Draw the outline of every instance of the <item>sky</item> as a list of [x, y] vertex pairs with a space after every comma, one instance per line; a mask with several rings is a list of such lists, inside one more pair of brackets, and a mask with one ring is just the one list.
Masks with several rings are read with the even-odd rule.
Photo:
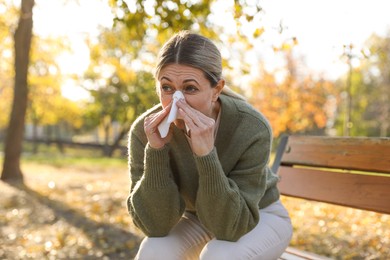
[[97, 37], [99, 33], [99, 26], [103, 26], [108, 27], [112, 25], [112, 16], [109, 7], [105, 1], [95, 0], [80, 0], [78, 5], [77, 0], [72, 0], [65, 6], [59, 1], [36, 0], [36, 5], [34, 9], [34, 33], [44, 36], [64, 36], [70, 38], [74, 52], [62, 58], [61, 62], [66, 72], [72, 73], [77, 72], [81, 68], [85, 69], [88, 65], [89, 55], [88, 49], [84, 42], [87, 36]]
[[[323, 72], [325, 76], [333, 79], [337, 77], [347, 69], [347, 65], [340, 61], [340, 56], [343, 52], [343, 45], [353, 44], [357, 50], [362, 49], [366, 40], [374, 33], [384, 36], [390, 29], [390, 1], [386, 0], [298, 0], [291, 1], [286, 0], [271, 0], [262, 2], [265, 13], [265, 26], [270, 27], [274, 26], [281, 21], [286, 27], [286, 34], [292, 37], [297, 37], [299, 50], [306, 58], [307, 66], [312, 69], [319, 72]], [[266, 36], [271, 41], [274, 36], [271, 34]]]
[[[263, 11], [261, 18], [261, 23], [266, 30], [261, 39], [262, 44], [258, 46], [258, 57], [266, 62], [271, 69], [280, 65], [271, 47], [286, 38], [297, 37], [298, 43], [297, 50], [305, 59], [307, 68], [328, 78], [334, 79], [347, 71], [347, 65], [339, 58], [343, 51], [343, 45], [353, 44], [357, 49], [361, 49], [364, 43], [372, 33], [376, 33], [383, 36], [390, 30], [390, 1], [386, 0], [266, 0], [260, 1]], [[51, 35], [56, 36], [65, 35], [72, 39], [74, 53], [62, 56], [60, 62], [64, 72], [71, 73], [83, 71], [88, 66], [89, 52], [83, 41], [87, 34], [94, 36], [98, 34], [98, 26], [110, 26], [112, 22], [112, 17], [106, 1], [88, 0], [83, 0], [65, 7], [58, 1], [36, 0], [36, 6], [34, 10], [34, 32], [43, 36]], [[77, 89], [69, 81], [64, 87], [64, 95], [73, 98]], [[278, 30], [280, 23], [283, 23], [283, 33], [279, 35]], [[88, 94], [79, 90], [78, 98]]]

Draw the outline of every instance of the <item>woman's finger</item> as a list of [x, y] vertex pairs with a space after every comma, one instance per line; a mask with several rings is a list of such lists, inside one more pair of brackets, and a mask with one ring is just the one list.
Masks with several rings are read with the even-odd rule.
[[152, 114], [145, 118], [144, 125], [144, 130], [148, 140], [150, 146], [157, 149], [163, 147], [169, 138], [161, 138], [161, 137], [158, 131], [158, 125], [168, 116], [171, 106], [172, 105], [170, 105], [166, 107], [161, 111], [157, 113]]
[[208, 154], [212, 150], [214, 146], [214, 138], [215, 120], [194, 109], [184, 102], [179, 105], [179, 114], [186, 125], [187, 136], [190, 136], [191, 147], [194, 153], [200, 156]]
[[[179, 101], [181, 102], [178, 102], [179, 110], [179, 114], [181, 118], [185, 121], [188, 120], [186, 121], [192, 120], [195, 125], [199, 125], [200, 126], [203, 124], [210, 124], [210, 122], [214, 122], [215, 121], [211, 118], [205, 115], [199, 111], [193, 108], [183, 101]], [[180, 109], [182, 109], [181, 111], [180, 113]]]

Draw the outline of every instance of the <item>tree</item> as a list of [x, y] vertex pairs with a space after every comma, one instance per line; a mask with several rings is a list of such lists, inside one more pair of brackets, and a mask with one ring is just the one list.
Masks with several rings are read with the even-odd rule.
[[[60, 69], [56, 61], [56, 57], [65, 50], [67, 50], [67, 45], [65, 40], [61, 38], [42, 38], [35, 35], [32, 45], [31, 57], [29, 73], [29, 87], [30, 85], [29, 100], [26, 122], [32, 124], [32, 139], [36, 141], [37, 127], [44, 126], [48, 129], [54, 126], [58, 130], [61, 123], [65, 123], [70, 126], [79, 127], [81, 124], [81, 110], [77, 109], [77, 105], [73, 102], [63, 97], [61, 91], [61, 86], [63, 82], [63, 77]], [[33, 151], [37, 151], [37, 142], [34, 143], [34, 147]], [[55, 136], [61, 140], [61, 136]]]
[[327, 123], [332, 116], [333, 106], [329, 107], [329, 100], [334, 94], [334, 87], [332, 83], [323, 79], [316, 80], [310, 75], [300, 75], [296, 61], [292, 54], [292, 46], [288, 46], [284, 43], [285, 46], [276, 50], [284, 55], [286, 61], [285, 68], [282, 70], [285, 75], [282, 80], [278, 81], [275, 76], [276, 72], [270, 73], [262, 68], [259, 74], [260, 76], [252, 82], [251, 87], [252, 96], [250, 102], [269, 119], [271, 125], [273, 130], [274, 137], [278, 137], [281, 133], [291, 133], [324, 132]]
[[372, 100], [369, 101], [369, 108], [367, 109], [366, 118], [370, 118], [373, 114], [377, 120], [378, 135], [383, 137], [390, 136], [390, 29], [385, 37], [381, 37], [374, 35], [368, 39], [367, 46], [371, 54], [371, 58], [369, 61], [371, 65], [367, 70], [370, 80], [373, 84], [371, 90], [374, 94], [372, 96]]
[[10, 179], [23, 181], [23, 176], [20, 167], [20, 158], [22, 150], [22, 143], [24, 131], [25, 117], [27, 108], [28, 92], [28, 84], [27, 80], [29, 63], [31, 42], [32, 36], [33, 20], [32, 18], [33, 14], [34, 0], [22, 0], [21, 5], [21, 10], [19, 18], [18, 26], [15, 32], [14, 37], [15, 62], [14, 65], [15, 70], [14, 95], [11, 115], [6, 137], [5, 141], [4, 160], [1, 178], [3, 180], [8, 180]]
[[13, 41], [11, 31], [15, 31], [17, 21], [18, 9], [16, 6], [12, 5], [4, 0], [0, 0], [0, 7], [4, 6], [7, 8], [0, 8], [0, 80], [0, 112], [0, 127], [1, 131], [6, 128], [9, 122], [9, 118], [11, 109], [11, 105], [13, 90], [13, 84], [14, 72], [12, 64], [13, 62], [12, 47], [13, 49]]
[[[93, 126], [99, 126], [103, 129], [104, 137], [104, 155], [108, 156], [112, 156], [114, 151], [128, 132], [132, 123], [138, 115], [158, 102], [157, 96], [155, 93], [155, 87], [153, 75], [147, 72], [138, 71], [131, 81], [125, 81], [114, 74], [111, 78], [107, 79], [107, 83], [108, 87], [100, 88], [96, 90], [91, 90], [91, 94], [93, 101], [88, 105], [85, 121], [91, 122]], [[112, 125], [116, 123], [120, 125], [118, 132], [114, 136], [112, 133]]]
[[[88, 105], [85, 115], [85, 120], [91, 128], [99, 126], [103, 128], [105, 149], [104, 154], [108, 156], [112, 156], [114, 150], [120, 143], [123, 138], [128, 132], [132, 123], [139, 114], [158, 102], [158, 99], [155, 93], [155, 85], [153, 75], [149, 72], [141, 70], [135, 70], [132, 65], [134, 58], [133, 46], [129, 43], [131, 40], [124, 25], [117, 25], [115, 28], [103, 30], [99, 38], [98, 42], [91, 46], [91, 62], [84, 76], [83, 83], [84, 87], [90, 91], [93, 100]], [[114, 138], [110, 138], [113, 123], [119, 123], [120, 127], [119, 132]]]
[[[114, 28], [103, 30], [98, 43], [91, 48], [91, 64], [85, 78], [91, 87], [91, 93], [94, 98], [94, 103], [89, 106], [96, 111], [89, 113], [90, 119], [95, 118], [102, 119], [99, 125], [104, 125], [105, 143], [108, 148], [108, 134], [113, 121], [121, 123], [121, 131], [112, 144], [116, 145], [125, 136], [132, 122], [138, 114], [158, 102], [154, 86], [153, 71], [155, 58], [162, 43], [166, 41], [176, 31], [186, 29], [197, 31], [210, 38], [221, 40], [223, 39], [218, 37], [222, 34], [232, 44], [236, 44], [239, 38], [243, 43], [246, 37], [237, 25], [237, 31], [226, 33], [224, 26], [218, 26], [212, 21], [213, 9], [213, 4], [222, 1], [201, 1], [197, 2], [176, 0], [172, 1], [143, 1], [139, 0], [130, 2], [112, 0], [110, 3], [114, 14], [116, 15]], [[231, 7], [231, 18], [237, 18], [237, 24], [253, 21], [255, 16], [260, 12], [260, 7], [257, 3], [249, 4], [243, 2], [235, 1]], [[244, 7], [252, 7], [248, 13]], [[260, 36], [258, 30], [256, 36]]]
[[[336, 127], [340, 136], [343, 132], [343, 127], [345, 123], [346, 114], [350, 117], [349, 124], [350, 136], [380, 136], [384, 137], [389, 136], [390, 120], [390, 31], [387, 36], [381, 37], [377, 35], [373, 35], [367, 40], [365, 45], [361, 51], [354, 47], [351, 59], [355, 61], [354, 63], [360, 65], [350, 66], [348, 74], [341, 77], [337, 84], [341, 86], [340, 89], [346, 89], [345, 85], [347, 85], [349, 90], [349, 96], [346, 90], [341, 93], [341, 97], [345, 102], [348, 97], [351, 102], [348, 104], [350, 111], [346, 113], [347, 108], [347, 104], [339, 107]], [[348, 60], [349, 64], [352, 61]]]
[[[92, 126], [101, 125], [104, 130], [106, 147], [114, 148], [127, 133], [133, 120], [141, 113], [159, 101], [155, 92], [154, 79], [152, 75], [156, 56], [161, 45], [176, 31], [186, 29], [197, 31], [210, 38], [224, 40], [218, 37], [223, 34], [230, 44], [236, 44], [239, 38], [241, 42], [246, 42], [246, 37], [237, 25], [237, 31], [226, 32], [223, 26], [217, 26], [212, 20], [213, 10], [213, 4], [220, 1], [201, 1], [197, 2], [176, 0], [172, 1], [143, 1], [139, 0], [130, 2], [113, 0], [109, 2], [115, 15], [115, 28], [106, 29], [102, 31], [98, 42], [91, 47], [91, 64], [83, 79], [85, 88], [89, 88], [94, 101], [89, 106], [87, 122]], [[245, 2], [235, 1], [231, 7], [232, 17], [237, 19], [237, 24], [255, 22], [254, 18], [260, 11], [260, 7], [256, 2], [250, 5]], [[113, 122], [118, 122], [122, 125], [120, 132], [112, 143], [112, 145], [108, 145], [110, 128]], [[256, 37], [260, 37], [259, 26], [256, 26]], [[107, 149], [106, 155], [112, 154], [112, 149]], [[244, 7], [252, 7], [248, 13]], [[230, 65], [224, 61], [224, 65]]]
[[[137, 0], [131, 1], [111, 0], [110, 4], [115, 17], [115, 24], [123, 23], [128, 30], [129, 35], [133, 40], [132, 44], [136, 46], [140, 49], [144, 44], [154, 40], [160, 44], [164, 42], [175, 32], [179, 30], [190, 30], [197, 31], [207, 37], [222, 40], [221, 34], [228, 35], [235, 35], [236, 40], [241, 37], [240, 41], [245, 41], [248, 32], [256, 38], [260, 36], [262, 29], [259, 25], [259, 15], [261, 8], [259, 1], [240, 1], [228, 2], [220, 0], [203, 1], [177, 0], [163, 0], [159, 1]], [[224, 28], [227, 21], [216, 21], [215, 13], [220, 11], [222, 4], [227, 7], [227, 11], [232, 15], [230, 17], [234, 24], [231, 28]], [[249, 29], [252, 22], [255, 26]]]
[[[214, 41], [222, 51], [223, 64], [225, 75], [231, 75], [233, 71], [240, 73], [247, 73], [250, 66], [245, 60], [245, 56], [248, 50], [253, 49], [256, 42], [261, 36], [264, 30], [261, 19], [262, 9], [259, 1], [233, 1], [213, 0], [207, 1], [175, 0], [163, 0], [159, 1], [147, 0], [121, 1], [123, 0], [111, 0], [110, 3], [115, 19], [114, 25], [123, 24], [127, 29], [127, 33], [131, 41], [134, 57], [144, 63], [146, 53], [149, 61], [154, 59], [162, 44], [176, 32], [180, 30], [190, 30], [201, 34], [214, 40]], [[225, 13], [222, 19], [216, 15], [219, 13]]]

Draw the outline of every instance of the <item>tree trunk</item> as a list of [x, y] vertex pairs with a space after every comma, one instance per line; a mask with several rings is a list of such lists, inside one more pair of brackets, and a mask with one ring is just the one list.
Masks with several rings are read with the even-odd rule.
[[21, 11], [18, 26], [14, 35], [15, 57], [14, 70], [15, 68], [14, 95], [12, 109], [8, 128], [5, 141], [4, 160], [1, 178], [3, 180], [23, 180], [23, 175], [20, 168], [20, 158], [22, 150], [22, 146], [28, 98], [28, 89], [27, 80], [29, 61], [32, 33], [33, 22], [32, 17], [32, 10], [35, 3], [34, 0], [22, 0], [21, 5]]
[[61, 154], [65, 154], [65, 149], [63, 143], [65, 138], [63, 138], [61, 134], [60, 127], [59, 123], [55, 125], [54, 124], [55, 140], [57, 140], [57, 147]]
[[102, 149], [103, 155], [104, 156], [108, 156], [110, 152], [109, 138], [111, 127], [111, 120], [106, 118], [109, 118], [106, 116], [103, 122], [104, 136], [104, 144]]
[[130, 126], [126, 127], [123, 127], [120, 133], [117, 137], [114, 142], [110, 147], [110, 148], [105, 155], [105, 156], [112, 157], [116, 149], [118, 148], [121, 141], [129, 131], [130, 130]]
[[39, 146], [37, 133], [38, 129], [37, 131], [38, 125], [37, 120], [33, 119], [32, 126], [32, 142], [33, 140], [32, 145], [33, 145], [32, 152], [33, 154], [37, 154], [38, 150], [38, 144]]

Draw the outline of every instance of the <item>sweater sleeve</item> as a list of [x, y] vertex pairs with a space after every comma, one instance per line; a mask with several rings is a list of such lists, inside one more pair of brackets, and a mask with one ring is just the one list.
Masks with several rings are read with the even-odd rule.
[[134, 134], [131, 133], [129, 143], [129, 164], [131, 183], [130, 194], [127, 200], [128, 210], [136, 226], [147, 236], [153, 237], [166, 236], [173, 226], [177, 223], [184, 211], [185, 206], [184, 202], [179, 193], [178, 188], [173, 179], [169, 163], [169, 147], [167, 146], [159, 150], [151, 148], [147, 143], [146, 147]]
[[241, 155], [237, 164], [231, 172], [225, 173], [219, 159], [215, 148], [211, 153], [205, 156], [195, 158], [199, 172], [199, 187], [197, 195], [196, 207], [199, 219], [218, 239], [222, 240], [235, 241], [255, 227], [259, 220], [258, 205], [260, 200], [265, 194], [267, 187], [267, 166], [270, 150], [270, 136], [267, 132], [258, 135], [252, 139], [251, 143]]

